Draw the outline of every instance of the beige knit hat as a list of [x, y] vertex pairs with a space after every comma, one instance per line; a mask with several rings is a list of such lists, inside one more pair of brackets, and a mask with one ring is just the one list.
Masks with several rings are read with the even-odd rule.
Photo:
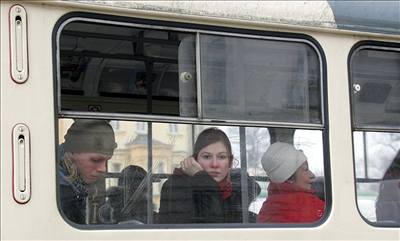
[[276, 142], [271, 145], [264, 154], [261, 161], [263, 167], [271, 181], [276, 183], [280, 183], [284, 182], [290, 178], [296, 171], [307, 159], [307, 158], [302, 151], [295, 149], [293, 145], [286, 143], [280, 142]]

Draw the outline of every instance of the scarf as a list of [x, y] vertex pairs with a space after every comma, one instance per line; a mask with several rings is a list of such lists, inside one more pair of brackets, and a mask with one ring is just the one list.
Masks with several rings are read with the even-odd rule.
[[[229, 173], [228, 173], [227, 177], [226, 177], [221, 181], [216, 184], [218, 184], [219, 192], [223, 200], [224, 200], [230, 197], [232, 193], [233, 187], [232, 189], [232, 184], [231, 179]], [[179, 176], [184, 175], [188, 175], [180, 168], [175, 168], [173, 172], [174, 175], [178, 175]]]
[[86, 184], [81, 177], [71, 180], [68, 178], [69, 174], [66, 167], [65, 168], [64, 162], [65, 161], [61, 160], [60, 161], [59, 171], [61, 179], [60, 184], [63, 185], [70, 185], [76, 194], [81, 196], [86, 197], [88, 194], [87, 186]]
[[231, 196], [232, 192], [232, 184], [229, 173], [228, 173], [227, 177], [226, 177], [221, 181], [218, 183], [219, 189], [220, 194], [223, 200], [225, 200]]

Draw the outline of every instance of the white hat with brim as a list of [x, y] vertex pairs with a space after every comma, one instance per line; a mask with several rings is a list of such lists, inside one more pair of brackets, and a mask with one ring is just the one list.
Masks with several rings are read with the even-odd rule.
[[261, 161], [262, 165], [268, 176], [271, 181], [277, 183], [282, 183], [289, 179], [296, 171], [307, 159], [307, 158], [302, 151], [295, 149], [293, 145], [286, 143], [280, 142], [276, 142], [271, 145], [264, 154]]

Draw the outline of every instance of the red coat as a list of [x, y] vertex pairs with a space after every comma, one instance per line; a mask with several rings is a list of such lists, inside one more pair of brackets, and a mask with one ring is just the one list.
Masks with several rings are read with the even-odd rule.
[[268, 196], [259, 213], [257, 218], [257, 222], [262, 223], [311, 223], [319, 220], [324, 213], [325, 206], [325, 202], [320, 199], [315, 195], [313, 190], [304, 189], [291, 183], [286, 182], [281, 184], [271, 183], [268, 187]]

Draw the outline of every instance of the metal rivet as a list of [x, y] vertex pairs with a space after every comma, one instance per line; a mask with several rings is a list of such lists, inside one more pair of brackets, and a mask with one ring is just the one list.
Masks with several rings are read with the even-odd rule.
[[361, 90], [361, 86], [358, 84], [353, 84], [353, 89], [355, 92], [359, 92]]
[[188, 72], [183, 72], [180, 74], [180, 78], [182, 82], [186, 83], [191, 80], [192, 80], [192, 74]]
[[22, 75], [20, 74], [18, 74], [17, 77], [19, 80], [22, 80]]
[[21, 11], [20, 7], [17, 7], [16, 10], [17, 13], [20, 13]]
[[20, 199], [23, 200], [27, 199], [26, 198], [26, 195], [22, 193], [20, 195]]

